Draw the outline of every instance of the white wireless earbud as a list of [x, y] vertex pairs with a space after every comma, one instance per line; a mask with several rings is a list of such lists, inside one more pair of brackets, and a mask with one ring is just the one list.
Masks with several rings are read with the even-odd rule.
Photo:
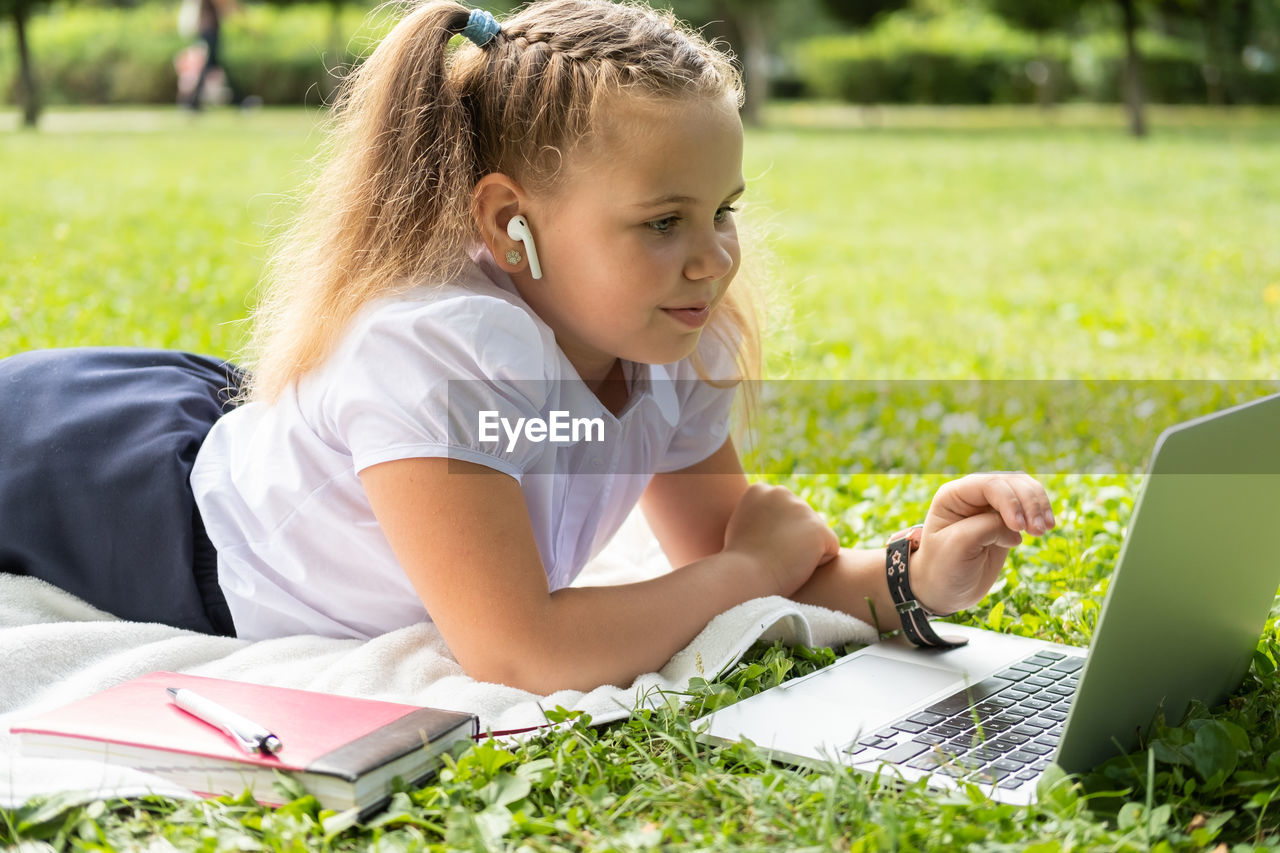
[[507, 229], [508, 237], [523, 242], [528, 257], [531, 275], [536, 280], [542, 277], [540, 265], [532, 234], [527, 221], [521, 214], [512, 217], [508, 224]]

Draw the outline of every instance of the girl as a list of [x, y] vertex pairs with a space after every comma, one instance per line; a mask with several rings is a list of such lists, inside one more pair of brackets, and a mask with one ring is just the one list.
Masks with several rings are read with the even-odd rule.
[[[925, 645], [937, 641], [920, 613], [955, 611], [975, 604], [989, 589], [1021, 531], [1041, 534], [1054, 524], [1042, 486], [1023, 474], [973, 475], [940, 488], [918, 535], [884, 550], [842, 550], [826, 523], [787, 489], [748, 484], [726, 427], [735, 381], [757, 372], [756, 333], [745, 289], [731, 286], [741, 262], [733, 206], [743, 192], [739, 80], [724, 56], [662, 12], [599, 0], [545, 0], [500, 23], [486, 13], [436, 0], [413, 9], [351, 78], [337, 111], [332, 150], [302, 219], [275, 259], [271, 290], [258, 311], [258, 352], [245, 403], [215, 421], [189, 476], [196, 503], [194, 552], [216, 554], [216, 576], [197, 558], [194, 596], [216, 629], [255, 639], [301, 632], [364, 638], [430, 618], [469, 675], [542, 693], [623, 683], [661, 666], [719, 613], [750, 598], [781, 594], [898, 628]], [[676, 571], [653, 580], [614, 587], [572, 588], [571, 581], [638, 502]], [[109, 610], [157, 584], [110, 585]], [[205, 395], [226, 385], [222, 366], [212, 365], [195, 382]], [[175, 621], [158, 601], [150, 618]], [[192, 566], [169, 571], [191, 584]]]

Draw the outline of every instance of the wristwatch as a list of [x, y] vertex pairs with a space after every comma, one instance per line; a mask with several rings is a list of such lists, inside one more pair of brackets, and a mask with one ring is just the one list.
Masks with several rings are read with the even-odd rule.
[[923, 535], [923, 525], [917, 525], [893, 535], [886, 545], [886, 572], [890, 594], [900, 618], [903, 631], [910, 642], [919, 647], [943, 650], [954, 648], [967, 644], [968, 639], [957, 637], [944, 638], [935, 633], [928, 617], [936, 616], [918, 601], [910, 586], [909, 577], [910, 555], [920, 547]]

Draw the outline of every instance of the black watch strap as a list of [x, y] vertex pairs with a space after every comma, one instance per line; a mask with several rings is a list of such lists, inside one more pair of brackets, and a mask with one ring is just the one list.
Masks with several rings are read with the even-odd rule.
[[909, 564], [912, 542], [908, 536], [891, 541], [887, 544], [886, 571], [891, 598], [899, 615], [904, 633], [910, 642], [917, 646], [942, 650], [964, 646], [969, 640], [957, 637], [943, 638], [936, 633], [929, 621], [927, 611], [916, 599], [909, 582]]

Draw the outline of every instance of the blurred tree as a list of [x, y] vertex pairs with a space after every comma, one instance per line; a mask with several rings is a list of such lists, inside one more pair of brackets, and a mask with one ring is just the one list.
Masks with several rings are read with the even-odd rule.
[[13, 24], [19, 63], [15, 84], [23, 116], [23, 125], [32, 128], [36, 126], [42, 109], [27, 37], [27, 24], [36, 6], [49, 0], [0, 0], [0, 16], [8, 18]]
[[1128, 118], [1129, 130], [1134, 137], [1143, 138], [1148, 134], [1145, 116], [1145, 95], [1141, 73], [1142, 59], [1137, 39], [1137, 32], [1140, 25], [1139, 2], [1146, 3], [1150, 0], [1062, 0], [1063, 5], [1070, 5], [1084, 12], [1102, 12], [1104, 18], [1109, 18], [1111, 13], [1118, 12], [1125, 52], [1125, 56], [1121, 69], [1121, 89]]
[[713, 16], [724, 23], [729, 32], [729, 41], [735, 47], [742, 72], [745, 97], [741, 113], [744, 123], [759, 126], [762, 122], [762, 110], [770, 95], [769, 65], [772, 48], [770, 36], [776, 9], [784, 0], [712, 0]]
[[741, 113], [745, 124], [760, 125], [762, 108], [769, 96], [770, 82], [769, 65], [773, 47], [772, 32], [777, 13], [783, 9], [786, 0], [655, 0], [651, 5], [672, 7], [678, 17], [695, 25], [705, 26], [710, 35], [722, 38], [732, 47], [743, 78], [745, 98]]
[[[364, 7], [370, 4], [361, 0], [323, 0], [329, 11], [329, 27], [328, 44], [326, 48], [325, 66], [328, 72], [321, 84], [323, 89], [322, 94], [326, 102], [346, 72], [347, 40], [350, 34], [344, 31], [342, 21], [343, 14], [348, 5], [356, 5]], [[302, 4], [317, 5], [315, 0], [262, 0], [267, 4], [283, 7]]]
[[1136, 138], [1144, 138], [1147, 134], [1147, 127], [1145, 117], [1145, 96], [1141, 74], [1141, 55], [1137, 42], [1136, 36], [1139, 25], [1139, 17], [1136, 0], [1114, 0], [1119, 4], [1126, 51], [1123, 69], [1123, 90], [1129, 121], [1130, 131]]
[[723, 38], [733, 49], [743, 77], [745, 97], [742, 113], [744, 123], [755, 125], [761, 124], [761, 111], [771, 92], [771, 64], [777, 52], [777, 42], [789, 33], [793, 38], [816, 34], [834, 22], [864, 26], [880, 14], [909, 6], [912, 0], [649, 0], [654, 6], [671, 6], [679, 17], [696, 25], [704, 25], [711, 34]]
[[894, 12], [912, 5], [910, 0], [822, 0], [823, 7], [835, 18], [853, 27], [860, 28], [869, 27], [880, 15]]
[[1274, 0], [1149, 0], [1159, 14], [1175, 23], [1190, 24], [1198, 33], [1203, 45], [1204, 57], [1202, 72], [1206, 87], [1206, 98], [1210, 105], [1223, 105], [1235, 100], [1231, 87], [1232, 78], [1239, 69], [1244, 51], [1256, 35], [1256, 18], [1266, 11], [1267, 4], [1278, 5]]
[[1030, 32], [1036, 37], [1039, 47], [1040, 59], [1027, 70], [1028, 77], [1036, 88], [1038, 102], [1042, 108], [1051, 107], [1056, 99], [1054, 92], [1053, 65], [1046, 48], [1046, 42], [1049, 35], [1067, 30], [1078, 19], [1080, 10], [1077, 4], [1060, 0], [988, 0], [993, 11], [1013, 26]]

